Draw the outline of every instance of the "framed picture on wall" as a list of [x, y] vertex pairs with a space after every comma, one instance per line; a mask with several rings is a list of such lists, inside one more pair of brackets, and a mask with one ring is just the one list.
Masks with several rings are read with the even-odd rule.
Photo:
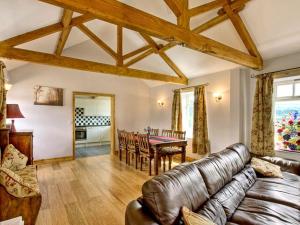
[[34, 105], [44, 105], [59, 106], [63, 106], [63, 90], [62, 88], [58, 88], [45, 86], [36, 85], [35, 87], [34, 85]]

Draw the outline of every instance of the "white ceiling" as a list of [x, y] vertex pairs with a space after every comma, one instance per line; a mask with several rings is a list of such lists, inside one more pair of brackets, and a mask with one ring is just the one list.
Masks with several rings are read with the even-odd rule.
[[[299, 11], [300, 5], [300, 0], [252, 0], [247, 4], [245, 9], [240, 14], [256, 44], [264, 60], [281, 56], [293, 53], [300, 51], [300, 25], [299, 27], [300, 15]], [[13, 0], [5, 1], [1, 0], [0, 3], [1, 12], [0, 17], [1, 24], [0, 29], [0, 40], [24, 33], [38, 28], [58, 22], [62, 14], [62, 9], [34, 0]], [[166, 53], [189, 78], [234, 68], [240, 66], [232, 63], [185, 48], [178, 46], [167, 51]], [[112, 64], [114, 63], [113, 59], [91, 41], [82, 33], [77, 28], [73, 28], [70, 36], [67, 42], [63, 55], [82, 58]], [[226, 21], [201, 34], [243, 51], [247, 51], [230, 21]], [[176, 19], [170, 10], [162, 0], [123, 0], [123, 2], [169, 21], [175, 23]], [[116, 50], [116, 26], [98, 20], [94, 20], [85, 24], [100, 37], [110, 46]], [[131, 67], [174, 75], [174, 72], [156, 55], [151, 55]], [[57, 33], [25, 44], [18, 47], [45, 52], [53, 53], [55, 48], [59, 33]], [[145, 41], [135, 32], [126, 29], [124, 33], [124, 54], [145, 45]], [[216, 15], [216, 10], [192, 19], [191, 24], [192, 28], [208, 20]], [[20, 62], [13, 60], [4, 60], [9, 71], [24, 64], [24, 62]], [[189, 0], [190, 7], [194, 7], [212, 0]], [[78, 16], [77, 12], [74, 16]]]

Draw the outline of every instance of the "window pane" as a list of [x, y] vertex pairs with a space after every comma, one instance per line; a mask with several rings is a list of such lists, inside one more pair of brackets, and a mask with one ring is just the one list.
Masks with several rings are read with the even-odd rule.
[[300, 83], [295, 83], [295, 96], [300, 96]]
[[285, 84], [283, 85], [278, 85], [277, 87], [277, 91], [276, 96], [279, 97], [288, 97], [293, 96], [293, 84]]
[[181, 94], [182, 102], [182, 123], [183, 129], [184, 131], [185, 129], [187, 138], [192, 138], [193, 134], [193, 118], [194, 100], [194, 93], [192, 92], [186, 92]]
[[282, 150], [295, 151], [300, 152], [300, 114], [300, 100], [296, 101], [284, 101], [276, 102], [275, 105], [275, 146], [276, 150]]

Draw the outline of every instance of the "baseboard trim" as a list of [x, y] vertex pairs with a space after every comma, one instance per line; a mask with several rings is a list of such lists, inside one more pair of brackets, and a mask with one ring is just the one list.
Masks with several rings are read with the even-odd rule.
[[71, 156], [67, 156], [65, 157], [52, 158], [48, 159], [34, 160], [34, 165], [50, 164], [53, 163], [61, 162], [65, 161], [69, 161], [73, 160], [73, 157]]

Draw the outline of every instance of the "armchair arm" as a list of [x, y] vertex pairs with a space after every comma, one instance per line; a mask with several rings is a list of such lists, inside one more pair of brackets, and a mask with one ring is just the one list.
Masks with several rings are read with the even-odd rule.
[[152, 218], [150, 212], [146, 210], [139, 201], [135, 200], [129, 203], [126, 209], [125, 218], [125, 225], [158, 225], [160, 224], [156, 222], [154, 218]]
[[281, 170], [287, 172], [294, 173], [292, 174], [300, 175], [300, 162], [291, 160], [284, 159], [279, 157], [272, 157], [266, 156], [261, 158], [262, 159], [269, 162], [277, 165], [280, 166]]

